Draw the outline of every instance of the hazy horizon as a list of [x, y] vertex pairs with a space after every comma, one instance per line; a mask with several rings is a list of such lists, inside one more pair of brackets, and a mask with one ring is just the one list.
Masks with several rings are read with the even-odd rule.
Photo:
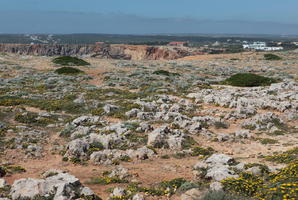
[[98, 0], [87, 0], [83, 2], [76, 0], [68, 0], [62, 1], [54, 0], [49, 2], [45, 2], [40, 0], [23, 0], [21, 3], [17, 0], [0, 0], [0, 22], [1, 26], [0, 31], [1, 34], [34, 34], [43, 33], [60, 34], [83, 33], [116, 34], [134, 34], [138, 35], [159, 34], [248, 34], [291, 35], [298, 35], [298, 24], [296, 20], [298, 16], [296, 9], [298, 6], [298, 2], [293, 0], [265, 0], [261, 1], [253, 0], [247, 2], [236, 0], [229, 0], [225, 1], [217, 0], [204, 1], [196, 0], [187, 0], [184, 2], [176, 0], [151, 1], [137, 0], [124, 1], [116, 0], [111, 0], [107, 2]]

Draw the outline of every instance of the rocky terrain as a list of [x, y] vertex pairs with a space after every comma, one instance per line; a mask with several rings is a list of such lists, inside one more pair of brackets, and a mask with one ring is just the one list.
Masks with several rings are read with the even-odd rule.
[[[0, 61], [0, 200], [35, 199], [53, 199], [57, 200], [78, 199], [129, 199], [133, 200], [154, 199], [192, 200], [229, 199], [297, 199], [298, 193], [298, 54], [294, 52], [279, 52], [283, 60], [269, 61], [264, 59], [263, 53], [252, 53], [210, 56], [195, 56], [172, 60], [188, 55], [183, 52], [170, 52], [164, 49], [144, 47], [133, 47], [112, 46], [104, 49], [93, 46], [54, 46], [45, 50], [42, 45], [31, 46], [23, 45], [0, 46]], [[77, 68], [85, 72], [74, 75], [65, 75], [54, 73], [59, 66], [51, 62], [52, 58], [46, 56], [63, 55], [93, 55], [84, 59], [92, 65]], [[267, 86], [251, 87], [236, 87], [222, 84], [221, 82], [235, 73], [254, 73], [276, 79], [277, 82]], [[110, 60], [115, 56], [121, 60]]]
[[141, 45], [120, 45], [116, 44], [108, 45], [110, 44], [92, 45], [79, 45], [71, 44], [73, 45], [49, 44], [35, 44], [31, 45], [27, 44], [0, 44], [0, 52], [13, 53], [24, 55], [47, 56], [84, 56], [102, 58], [116, 59], [135, 60], [149, 59], [150, 60], [168, 60], [175, 59], [196, 54], [186, 48], [160, 47], [149, 46]]

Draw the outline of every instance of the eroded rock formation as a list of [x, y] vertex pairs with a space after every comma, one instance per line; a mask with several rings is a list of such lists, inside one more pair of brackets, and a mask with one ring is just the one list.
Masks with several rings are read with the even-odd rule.
[[138, 45], [128, 45], [118, 44], [110, 45], [106, 44], [100, 45], [80, 45], [58, 44], [32, 44], [34, 45], [26, 44], [0, 44], [0, 52], [13, 53], [24, 55], [47, 56], [89, 56], [93, 57], [114, 59], [137, 60], [147, 59], [150, 60], [168, 60], [175, 59], [183, 57], [190, 55], [189, 51], [179, 48], [157, 47], [152, 46]]

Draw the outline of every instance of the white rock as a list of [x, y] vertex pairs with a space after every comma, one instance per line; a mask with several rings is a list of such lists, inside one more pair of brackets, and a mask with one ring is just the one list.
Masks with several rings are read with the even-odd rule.
[[206, 161], [207, 164], [216, 165], [216, 164], [220, 164], [227, 165], [234, 162], [234, 159], [231, 157], [224, 154], [214, 154], [210, 156]]
[[202, 198], [203, 194], [203, 192], [198, 189], [194, 188], [189, 190], [188, 191], [181, 195], [181, 200], [198, 200]]
[[214, 182], [210, 184], [210, 190], [217, 191], [222, 191], [223, 190], [223, 186], [222, 183], [218, 182]]
[[0, 178], [0, 189], [5, 187], [7, 184], [7, 182], [3, 179]]

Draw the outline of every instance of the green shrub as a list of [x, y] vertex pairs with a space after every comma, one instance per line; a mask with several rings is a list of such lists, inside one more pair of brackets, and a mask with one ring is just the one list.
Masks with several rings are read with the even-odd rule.
[[58, 57], [52, 60], [52, 62], [59, 65], [68, 66], [84, 66], [89, 65], [91, 64], [81, 59], [75, 57], [67, 56], [60, 56], [62, 57]]
[[185, 191], [195, 188], [199, 188], [199, 185], [195, 183], [191, 182], [186, 182], [184, 183], [179, 187], [179, 191]]
[[262, 138], [258, 140], [261, 142], [259, 143], [264, 144], [274, 144], [278, 143], [278, 141], [273, 139], [267, 138]]
[[104, 176], [100, 177], [92, 178], [90, 180], [85, 183], [90, 184], [96, 184], [105, 185], [119, 183], [128, 183], [128, 181], [124, 179], [121, 179], [117, 177], [113, 177]]
[[0, 165], [0, 170], [5, 172], [4, 176], [5, 174], [9, 174], [12, 175], [10, 174], [21, 173], [26, 172], [26, 169], [20, 166], [16, 165], [6, 164], [2, 164], [4, 165]]
[[180, 74], [176, 73], [169, 72], [165, 70], [157, 70], [152, 73], [156, 75], [171, 76], [180, 76]]
[[80, 70], [72, 67], [63, 67], [58, 69], [57, 70], [56, 68], [55, 73], [67, 75], [73, 75], [82, 73], [84, 72]]
[[209, 191], [209, 192], [205, 194], [205, 196], [201, 199], [204, 200], [250, 200], [247, 198], [243, 197], [230, 194], [223, 191]]
[[89, 152], [91, 155], [92, 152], [99, 151], [103, 150], [104, 148], [103, 144], [99, 142], [94, 142], [90, 144], [89, 148]]
[[161, 159], [170, 159], [170, 156], [168, 155], [163, 155], [162, 154]]
[[42, 126], [50, 124], [55, 122], [54, 118], [52, 117], [39, 117], [39, 115], [35, 113], [31, 112], [26, 112], [28, 113], [17, 113], [15, 116], [15, 121], [22, 123], [27, 123], [25, 124], [33, 125]]
[[37, 121], [37, 119], [35, 119], [39, 116], [35, 113], [33, 113], [29, 112], [29, 113], [22, 114], [20, 113], [16, 114], [15, 119], [17, 122], [29, 124], [38, 122]]
[[298, 161], [298, 147], [296, 147], [294, 148], [289, 150], [283, 153], [278, 154], [270, 156], [266, 156], [265, 159], [268, 161], [270, 161], [278, 163], [289, 163], [293, 162]]
[[192, 147], [192, 151], [191, 155], [194, 156], [206, 156], [210, 155], [214, 153], [214, 149], [210, 147], [207, 148], [207, 149], [197, 146], [193, 148]]
[[216, 121], [218, 122], [214, 122], [216, 123], [214, 124], [216, 129], [227, 129], [229, 127], [227, 123], [219, 121]]
[[223, 84], [241, 87], [249, 87], [264, 86], [268, 86], [272, 84], [277, 82], [277, 80], [270, 78], [266, 77], [251, 73], [239, 73], [234, 75], [222, 82]]
[[248, 163], [250, 164], [246, 164], [245, 163], [244, 168], [247, 169], [254, 167], [259, 167], [261, 169], [261, 173], [263, 174], [267, 174], [269, 173], [269, 169], [268, 166], [267, 166], [263, 164], [255, 163]]
[[86, 112], [82, 104], [76, 103], [73, 102], [66, 99], [61, 99], [57, 100], [32, 100], [28, 105], [39, 108], [43, 110], [59, 112], [57, 111], [64, 111], [68, 113], [77, 114], [81, 114]]
[[249, 197], [255, 196], [256, 195], [258, 191], [260, 191], [263, 186], [263, 180], [258, 177], [248, 173], [242, 173], [239, 178], [229, 178], [221, 181], [224, 187], [224, 191], [225, 190], [237, 195], [241, 195]]
[[274, 54], [264, 54], [265, 61], [266, 60], [281, 60], [282, 58], [281, 57]]
[[[276, 173], [264, 173], [259, 176], [252, 175], [251, 173], [242, 173], [239, 178], [229, 178], [221, 181], [224, 187], [225, 191], [236, 195], [240, 195], [252, 198], [258, 200], [267, 200], [294, 199], [298, 199], [298, 162], [293, 162], [295, 163], [290, 164]], [[267, 171], [266, 167], [263, 166], [265, 171]], [[251, 164], [251, 166], [256, 165], [256, 164]], [[262, 166], [258, 164], [257, 165]], [[247, 166], [245, 167], [251, 167]]]
[[264, 188], [259, 191], [257, 195], [258, 199], [270, 199], [274, 200], [285, 199], [298, 199], [298, 162], [289, 165], [281, 170], [280, 172], [271, 174], [267, 177], [268, 181], [265, 185]]
[[156, 187], [150, 188], [145, 187], [141, 187], [136, 184], [130, 184], [127, 188], [127, 190], [133, 193], [140, 192], [142, 192], [148, 194], [152, 196], [161, 196], [165, 195], [169, 196], [173, 195], [176, 191], [180, 189], [181, 185], [182, 187], [185, 183], [189, 182], [182, 178], [179, 178], [168, 181], [163, 181], [156, 185]]
[[182, 152], [178, 152], [174, 154], [173, 153], [173, 157], [177, 159], [181, 159], [186, 157], [188, 155], [186, 153]]
[[25, 99], [23, 99], [19, 97], [13, 96], [1, 96], [0, 99], [0, 106], [15, 106], [17, 105], [24, 104], [28, 101]]

